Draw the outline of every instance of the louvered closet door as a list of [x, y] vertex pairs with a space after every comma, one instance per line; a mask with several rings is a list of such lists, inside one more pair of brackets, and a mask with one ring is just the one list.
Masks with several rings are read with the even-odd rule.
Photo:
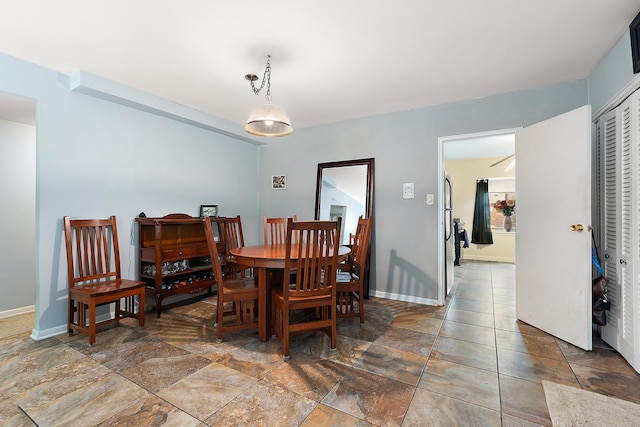
[[602, 207], [601, 213], [602, 225], [601, 258], [605, 276], [609, 279], [608, 296], [611, 303], [611, 310], [607, 314], [607, 325], [602, 328], [602, 338], [617, 350], [640, 373], [640, 223], [639, 219], [640, 177], [640, 93], [635, 93], [613, 111], [605, 115], [599, 121], [598, 128], [601, 145], [602, 183]]
[[618, 231], [619, 227], [618, 220], [619, 205], [618, 200], [618, 166], [619, 116], [618, 111], [614, 110], [606, 114], [599, 120], [597, 137], [600, 137], [601, 173], [601, 184], [602, 194], [600, 215], [602, 220], [599, 232], [601, 237], [599, 254], [605, 277], [609, 278], [608, 297], [611, 302], [612, 310], [608, 313], [608, 326], [602, 330], [602, 339], [616, 349], [619, 348], [618, 319], [619, 288], [618, 281]]
[[635, 272], [640, 269], [637, 257], [640, 252], [638, 246], [638, 178], [639, 174], [638, 137], [638, 119], [639, 97], [637, 93], [633, 95], [618, 108], [621, 116], [620, 175], [619, 181], [620, 185], [620, 225], [618, 259], [619, 268], [618, 273], [620, 300], [618, 311], [618, 331], [620, 338], [620, 346], [618, 350], [636, 369], [640, 369], [640, 355], [637, 350], [640, 346], [640, 342], [638, 334], [640, 317], [638, 312], [639, 282]]

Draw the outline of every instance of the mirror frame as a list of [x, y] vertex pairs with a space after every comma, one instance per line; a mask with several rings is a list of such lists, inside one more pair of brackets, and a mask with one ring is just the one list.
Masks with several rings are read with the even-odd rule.
[[365, 215], [367, 218], [373, 215], [374, 183], [374, 173], [375, 165], [374, 158], [369, 158], [365, 159], [352, 160], [318, 163], [316, 192], [315, 211], [315, 218], [317, 221], [320, 217], [320, 211], [321, 199], [320, 194], [322, 186], [322, 177], [324, 169], [340, 167], [355, 166], [363, 165], [367, 166], [367, 181], [366, 192]]
[[[316, 196], [315, 218], [317, 221], [320, 217], [321, 194], [323, 170], [332, 168], [364, 165], [367, 166], [366, 179], [367, 180], [366, 187], [365, 217], [369, 218], [373, 215], [374, 195], [374, 179], [375, 165], [374, 158], [318, 163], [317, 177]], [[369, 247], [363, 278], [363, 295], [365, 299], [369, 299], [369, 292], [370, 262], [372, 255], [372, 244], [374, 240], [374, 235], [375, 223], [374, 221]]]

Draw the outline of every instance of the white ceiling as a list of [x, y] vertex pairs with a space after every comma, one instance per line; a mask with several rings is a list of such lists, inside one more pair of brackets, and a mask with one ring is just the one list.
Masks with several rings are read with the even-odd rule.
[[640, 8], [637, 0], [456, 0], [404, 0], [395, 2], [375, 0], [329, 0], [313, 2], [295, 0], [245, 1], [193, 0], [185, 1], [135, 0], [89, 1], [85, 0], [33, 1], [0, 0], [0, 51], [66, 74], [82, 70], [159, 96], [177, 103], [242, 124], [252, 109], [265, 101], [262, 95], [255, 97], [243, 75], [252, 72], [262, 77], [267, 53], [272, 55], [272, 102], [286, 109], [295, 129], [348, 119], [427, 106], [586, 78], [626, 29]]
[[457, 160], [483, 158], [504, 157], [515, 153], [515, 133], [478, 137], [467, 139], [462, 139], [446, 142], [443, 146], [443, 156], [445, 160]]

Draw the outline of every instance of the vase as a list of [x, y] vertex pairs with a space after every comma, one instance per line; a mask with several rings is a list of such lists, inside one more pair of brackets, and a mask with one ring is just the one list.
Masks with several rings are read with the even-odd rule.
[[512, 221], [511, 216], [505, 216], [504, 219], [504, 225], [503, 223], [504, 229], [505, 231], [510, 232], [512, 229]]

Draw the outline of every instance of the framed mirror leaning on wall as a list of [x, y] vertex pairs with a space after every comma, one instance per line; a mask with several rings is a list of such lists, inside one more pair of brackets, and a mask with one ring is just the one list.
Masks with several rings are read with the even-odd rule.
[[[342, 220], [341, 240], [343, 245], [348, 245], [350, 233], [355, 233], [359, 216], [369, 217], [373, 215], [374, 173], [374, 158], [339, 161], [323, 163], [318, 163], [316, 197], [315, 220], [330, 220], [340, 216]], [[368, 299], [369, 280], [368, 261], [364, 279], [364, 296]], [[369, 251], [369, 260], [371, 257], [371, 251]]]

